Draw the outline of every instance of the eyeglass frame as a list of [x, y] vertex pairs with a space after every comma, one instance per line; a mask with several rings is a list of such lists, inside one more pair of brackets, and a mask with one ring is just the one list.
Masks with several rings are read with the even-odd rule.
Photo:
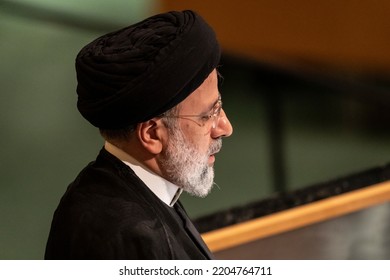
[[[218, 99], [215, 103], [212, 108], [207, 114], [191, 115], [167, 115], [163, 114], [158, 117], [173, 118], [178, 118], [187, 119], [192, 121], [201, 127], [204, 127], [209, 120], [213, 118], [213, 121], [212, 128], [215, 129], [219, 120], [222, 109], [222, 100], [220, 95]], [[199, 118], [204, 120], [202, 125], [197, 122], [197, 121], [189, 119], [191, 118]]]

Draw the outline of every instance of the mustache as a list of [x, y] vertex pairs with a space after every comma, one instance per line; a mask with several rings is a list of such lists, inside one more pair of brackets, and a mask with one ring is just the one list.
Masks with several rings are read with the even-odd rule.
[[214, 154], [220, 151], [222, 147], [222, 139], [220, 138], [216, 140], [210, 145], [208, 152], [209, 154], [210, 155]]

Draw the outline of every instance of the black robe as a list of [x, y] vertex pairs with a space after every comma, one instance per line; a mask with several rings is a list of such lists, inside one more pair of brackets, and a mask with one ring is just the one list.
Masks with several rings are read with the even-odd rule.
[[178, 201], [174, 208], [170, 207], [160, 200], [135, 174], [127, 165], [103, 149], [96, 160], [88, 165], [69, 186], [54, 214], [45, 254], [45, 259], [189, 259], [213, 259], [212, 255], [187, 216], [183, 217], [179, 213], [183, 212], [182, 205]]

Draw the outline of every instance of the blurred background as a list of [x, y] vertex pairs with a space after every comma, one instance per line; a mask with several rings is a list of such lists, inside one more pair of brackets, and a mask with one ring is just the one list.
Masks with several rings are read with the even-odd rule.
[[225, 109], [234, 127], [234, 135], [224, 141], [224, 150], [217, 156], [216, 181], [218, 186], [205, 200], [183, 196], [183, 201], [191, 217], [195, 218], [233, 207], [244, 205], [281, 193], [295, 190], [386, 164], [390, 162], [390, 30], [389, 26], [390, 2], [383, 0], [342, 1], [324, 0], [271, 1], [255, 0], [238, 1], [110, 0], [59, 1], [55, 0], [0, 0], [0, 83], [1, 87], [0, 118], [1, 129], [0, 194], [0, 259], [42, 259], [53, 213], [67, 186], [87, 163], [94, 160], [103, 143], [97, 130], [82, 118], [76, 108], [76, 83], [74, 60], [79, 50], [96, 37], [162, 11], [190, 9], [198, 11], [215, 29], [223, 48], [223, 54], [220, 71], [225, 78], [221, 88]]

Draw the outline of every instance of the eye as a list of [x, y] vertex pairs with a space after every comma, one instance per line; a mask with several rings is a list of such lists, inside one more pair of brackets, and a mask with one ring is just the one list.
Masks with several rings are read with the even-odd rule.
[[217, 104], [216, 105], [216, 106], [213, 111], [213, 116], [215, 116], [215, 117], [219, 116], [222, 109], [222, 102], [220, 99]]
[[213, 116], [210, 114], [206, 115], [201, 116], [201, 120], [203, 121], [207, 121]]

